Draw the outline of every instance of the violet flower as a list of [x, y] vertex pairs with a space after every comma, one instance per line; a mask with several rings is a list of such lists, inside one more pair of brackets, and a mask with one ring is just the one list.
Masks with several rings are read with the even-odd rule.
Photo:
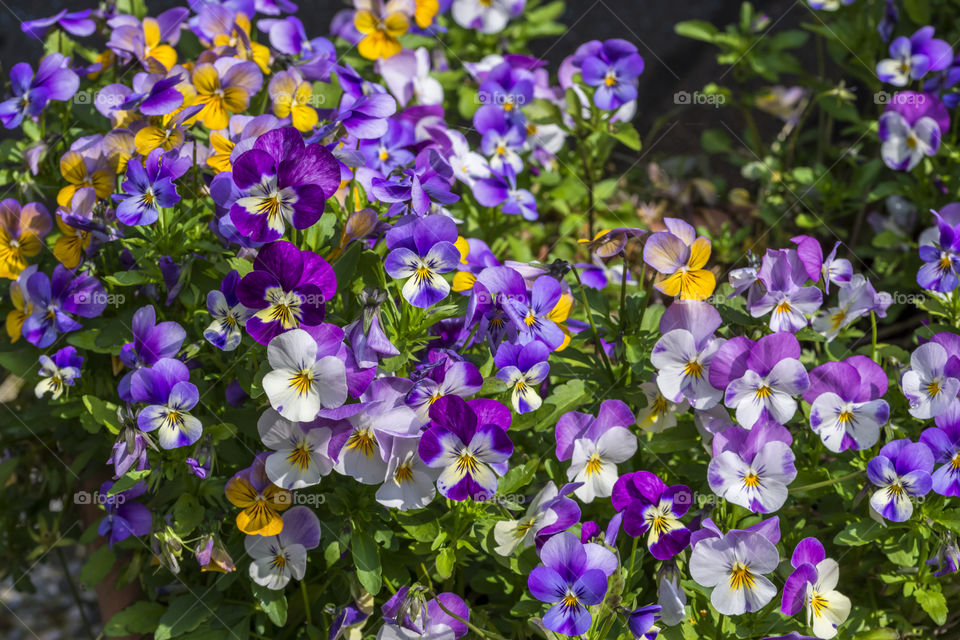
[[880, 366], [867, 356], [851, 356], [844, 361], [828, 362], [818, 366], [809, 372], [810, 386], [802, 396], [810, 406], [810, 425], [830, 451], [839, 452], [849, 449], [863, 450], [873, 447], [879, 439], [880, 429], [889, 420], [890, 409], [888, 403], [880, 398], [886, 393], [888, 385], [887, 375]]
[[252, 149], [239, 156], [233, 163], [233, 179], [237, 188], [245, 192], [230, 208], [230, 217], [239, 232], [255, 241], [264, 242], [279, 239], [284, 233], [288, 223], [296, 229], [306, 229], [318, 221], [323, 214], [324, 203], [340, 187], [340, 171], [338, 163], [330, 151], [317, 144], [305, 145], [301, 133], [291, 126], [267, 131], [257, 139]]
[[682, 552], [689, 545], [690, 531], [680, 520], [691, 507], [693, 495], [686, 485], [667, 485], [656, 475], [647, 471], [638, 471], [622, 475], [615, 484], [611, 497], [614, 509], [623, 513], [623, 529], [631, 537], [647, 536], [646, 542], [652, 556], [659, 560], [667, 560]]
[[911, 354], [910, 367], [901, 377], [901, 386], [904, 394], [910, 403], [908, 411], [914, 417], [922, 420], [936, 417], [955, 407], [958, 403], [957, 395], [960, 388], [960, 380], [956, 375], [960, 374], [953, 363], [946, 348], [937, 342], [932, 341], [921, 345]]
[[902, 91], [894, 95], [888, 104], [885, 112], [878, 121], [878, 133], [881, 144], [881, 155], [885, 165], [894, 170], [909, 171], [916, 167], [925, 156], [934, 156], [938, 151], [943, 132], [949, 131], [950, 119], [946, 108], [934, 94]]
[[277, 241], [262, 247], [254, 261], [254, 270], [243, 277], [237, 287], [237, 297], [244, 306], [254, 312], [246, 321], [246, 331], [260, 344], [268, 344], [273, 337], [291, 329], [313, 327], [322, 323], [325, 315], [325, 304], [336, 292], [336, 277], [332, 268], [325, 260], [309, 250], [300, 250], [290, 242]]
[[177, 151], [164, 152], [161, 146], [153, 150], [142, 162], [132, 159], [127, 163], [126, 178], [121, 187], [127, 193], [114, 194], [113, 199], [119, 203], [116, 209], [117, 219], [124, 224], [134, 226], [151, 224], [159, 218], [159, 208], [169, 208], [181, 200], [174, 184], [190, 167], [190, 158], [179, 158]]
[[879, 488], [870, 498], [870, 506], [883, 517], [894, 522], [903, 522], [909, 519], [914, 511], [913, 503], [915, 499], [926, 495], [932, 487], [931, 473], [934, 466], [934, 457], [927, 445], [922, 443], [913, 443], [908, 439], [904, 438], [889, 442], [882, 448], [877, 456], [870, 460], [867, 467], [867, 474], [869, 481]]
[[392, 278], [406, 279], [401, 293], [408, 303], [418, 308], [429, 308], [449, 295], [450, 286], [441, 274], [454, 270], [460, 262], [460, 253], [454, 244], [458, 236], [456, 225], [450, 218], [440, 215], [433, 215], [422, 218], [415, 218], [396, 226], [385, 234], [389, 251], [384, 264], [385, 270]]
[[789, 445], [794, 441], [789, 431], [780, 425], [761, 424], [748, 431], [738, 426], [733, 426], [715, 435], [712, 441], [713, 457], [708, 467], [708, 479], [711, 489], [720, 497], [757, 513], [771, 513], [777, 511], [785, 502], [788, 495], [787, 487], [796, 477], [795, 456]]
[[509, 427], [509, 412], [504, 416], [488, 410], [489, 405], [502, 407], [499, 403], [487, 401], [471, 405], [458, 396], [445, 396], [433, 404], [430, 409], [431, 423], [423, 433], [419, 445], [419, 456], [427, 466], [443, 470], [437, 480], [437, 488], [442, 495], [452, 500], [485, 499], [496, 494], [498, 476], [506, 472], [506, 461], [513, 452], [513, 445], [505, 430]]
[[137, 310], [133, 315], [132, 324], [133, 341], [124, 345], [121, 350], [120, 358], [124, 365], [131, 369], [121, 380], [118, 385], [118, 390], [121, 400], [131, 402], [130, 387], [133, 373], [140, 368], [152, 366], [162, 359], [174, 357], [180, 349], [186, 336], [185, 330], [175, 321], [156, 322], [156, 311], [151, 304]]
[[146, 483], [139, 481], [129, 489], [120, 491], [113, 495], [108, 494], [114, 484], [111, 480], [100, 486], [99, 496], [103, 503], [106, 513], [98, 527], [98, 534], [103, 537], [107, 537], [109, 547], [132, 536], [143, 536], [150, 532], [152, 524], [152, 516], [150, 511], [147, 507], [133, 499], [142, 496], [147, 490]]
[[581, 63], [581, 72], [584, 83], [595, 88], [593, 99], [597, 107], [604, 110], [614, 111], [637, 98], [637, 79], [644, 69], [644, 60], [637, 52], [636, 46], [629, 42], [621, 39], [611, 39], [604, 42], [597, 52], [584, 58]]
[[534, 411], [540, 407], [542, 400], [538, 392], [538, 387], [546, 378], [549, 372], [548, 360], [550, 351], [542, 342], [535, 341], [524, 345], [502, 343], [496, 353], [494, 363], [497, 368], [497, 377], [505, 383], [511, 391], [511, 400], [515, 411], [520, 414]]
[[795, 397], [808, 389], [809, 383], [807, 372], [799, 360], [801, 349], [798, 340], [791, 333], [777, 333], [765, 336], [756, 342], [744, 337], [732, 338], [722, 345], [711, 362], [709, 378], [714, 388], [725, 389], [724, 402], [727, 407], [736, 409], [737, 423], [748, 429], [767, 420], [783, 425], [792, 418], [797, 408]]
[[749, 303], [749, 311], [753, 317], [761, 317], [771, 312], [769, 326], [772, 332], [786, 331], [794, 333], [808, 325], [806, 315], [815, 313], [822, 303], [822, 292], [816, 287], [803, 286], [810, 278], [803, 262], [796, 251], [792, 249], [782, 250], [768, 250], [764, 258], [757, 278], [766, 286], [766, 292], [758, 299]]
[[88, 9], [69, 13], [67, 9], [63, 9], [50, 17], [21, 22], [21, 29], [24, 33], [39, 40], [43, 39], [49, 29], [55, 25], [74, 36], [81, 37], [91, 36], [94, 32], [96, 27], [95, 21], [91, 18], [92, 10]]
[[133, 402], [149, 404], [138, 413], [137, 424], [142, 431], [149, 432], [158, 430], [158, 444], [165, 449], [171, 449], [190, 445], [196, 442], [202, 434], [201, 422], [189, 412], [199, 402], [199, 393], [195, 385], [189, 382], [189, 369], [181, 361], [170, 358], [158, 360], [151, 368], [141, 368], [134, 372], [131, 379], [130, 391]]
[[616, 571], [618, 563], [615, 554], [595, 543], [582, 544], [573, 533], [563, 532], [549, 539], [540, 551], [540, 558], [543, 564], [533, 569], [528, 579], [528, 588], [536, 599], [553, 605], [543, 617], [543, 624], [552, 631], [569, 636], [577, 636], [587, 631], [592, 623], [592, 615], [587, 607], [600, 604], [606, 595], [608, 577]]
[[550, 537], [567, 529], [579, 521], [581, 512], [577, 502], [566, 496], [578, 487], [574, 484], [567, 484], [559, 489], [551, 481], [534, 497], [522, 518], [514, 520], [500, 520], [494, 527], [494, 537], [498, 544], [494, 550], [501, 556], [511, 556], [518, 548], [522, 549], [536, 544], [539, 549]]
[[941, 293], [948, 293], [954, 290], [960, 283], [960, 228], [960, 221], [955, 221], [953, 216], [946, 217], [940, 213], [934, 212], [937, 224], [938, 238], [930, 244], [921, 241], [919, 249], [920, 258], [925, 263], [919, 270], [917, 274], [917, 282], [922, 288]]
[[890, 44], [889, 51], [891, 58], [881, 60], [876, 67], [877, 76], [882, 81], [897, 87], [905, 87], [913, 80], [918, 80], [929, 72], [935, 72], [947, 68], [951, 63], [953, 56], [952, 48], [948, 42], [933, 37], [935, 27], [925, 26], [918, 30], [909, 38], [902, 36], [896, 39]]
[[943, 463], [932, 473], [932, 488], [935, 493], [949, 497], [960, 497], [960, 417], [954, 409], [937, 418], [937, 427], [928, 428], [921, 434], [920, 442], [928, 446], [933, 454], [936, 463]]
[[65, 101], [73, 97], [79, 86], [79, 77], [69, 67], [69, 60], [59, 53], [54, 53], [42, 58], [35, 75], [31, 66], [26, 63], [19, 63], [13, 66], [10, 71], [11, 90], [15, 96], [0, 103], [0, 120], [5, 128], [12, 129], [20, 125], [25, 117], [33, 118], [39, 115], [50, 100]]
[[682, 398], [687, 400], [693, 408], [702, 410], [713, 408], [723, 396], [723, 390], [714, 388], [709, 381], [710, 361], [726, 340], [713, 335], [722, 323], [719, 313], [708, 303], [696, 300], [677, 300], [670, 305], [661, 317], [660, 326], [661, 337], [654, 346], [651, 355], [651, 362], [657, 370], [657, 385], [664, 396], [676, 402]]
[[98, 317], [106, 307], [107, 297], [104, 288], [95, 277], [87, 275], [78, 275], [59, 264], [55, 267], [51, 278], [39, 271], [31, 275], [26, 282], [26, 290], [32, 305], [33, 313], [24, 321], [22, 332], [27, 341], [40, 348], [45, 348], [53, 344], [58, 334], [79, 330], [83, 326], [71, 316], [75, 315], [86, 318]]
[[39, 357], [41, 368], [39, 374], [42, 379], [35, 387], [34, 391], [37, 398], [43, 397], [48, 391], [51, 395], [51, 399], [56, 400], [61, 396], [67, 386], [74, 386], [77, 378], [81, 377], [81, 367], [84, 359], [77, 354], [76, 347], [68, 346], [57, 351], [52, 358], [45, 355]]
[[213, 321], [204, 331], [204, 337], [209, 343], [222, 350], [227, 351], [235, 350], [240, 344], [242, 337], [242, 328], [253, 312], [240, 302], [236, 292], [240, 279], [239, 273], [233, 269], [222, 281], [220, 289], [209, 291], [206, 301], [208, 311]]
[[826, 557], [824, 547], [816, 538], [808, 537], [799, 542], [792, 555], [791, 562], [794, 570], [785, 582], [782, 598], [781, 611], [784, 615], [795, 616], [804, 605], [807, 610], [807, 620], [817, 638], [829, 639], [837, 635], [837, 627], [845, 621], [850, 614], [851, 606], [850, 599], [835, 590], [839, 576], [839, 565], [837, 561]]

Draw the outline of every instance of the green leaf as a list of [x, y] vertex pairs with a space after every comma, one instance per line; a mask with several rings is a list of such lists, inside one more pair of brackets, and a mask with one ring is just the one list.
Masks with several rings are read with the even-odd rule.
[[929, 586], [918, 586], [912, 595], [918, 603], [937, 625], [943, 625], [946, 621], [948, 610], [945, 597], [941, 591], [939, 585], [933, 585]]
[[288, 606], [287, 601], [283, 592], [271, 590], [263, 586], [255, 584], [251, 584], [253, 596], [262, 610], [273, 623], [278, 626], [282, 626], [286, 623], [288, 611]]
[[103, 580], [113, 567], [116, 559], [114, 552], [107, 545], [103, 545], [91, 554], [85, 563], [81, 570], [80, 579], [82, 583], [90, 587], [95, 586]]
[[618, 123], [613, 125], [609, 129], [609, 133], [617, 140], [632, 150], [639, 151], [642, 147], [641, 140], [637, 131], [630, 123]]
[[202, 600], [191, 594], [180, 595], [172, 600], [169, 607], [161, 617], [154, 636], [154, 640], [168, 640], [185, 634], [197, 628], [206, 620], [211, 617], [220, 597], [218, 593], [214, 592], [204, 595]]
[[142, 470], [134, 470], [129, 472], [117, 480], [107, 493], [107, 495], [114, 495], [122, 491], [132, 488], [136, 483], [144, 478], [151, 473], [151, 469], [144, 469]]
[[708, 22], [700, 20], [688, 20], [676, 24], [674, 28], [675, 32], [680, 36], [707, 42], [713, 42], [719, 30], [712, 24]]
[[134, 634], [150, 634], [156, 629], [160, 619], [165, 610], [164, 606], [158, 603], [145, 601], [138, 601], [115, 614], [107, 623], [104, 628], [104, 635], [108, 637], [116, 637]]
[[888, 628], [882, 628], [880, 629], [876, 629], [865, 632], [854, 637], [854, 640], [897, 640], [900, 636], [895, 630]]
[[449, 547], [442, 548], [436, 558], [435, 565], [438, 573], [442, 579], [446, 580], [452, 576], [456, 560], [456, 555], [455, 550]]
[[173, 510], [174, 520], [176, 524], [176, 531], [179, 535], [184, 536], [188, 535], [203, 520], [205, 511], [195, 496], [188, 494], [184, 494], [179, 497], [174, 505]]
[[237, 257], [227, 259], [227, 261], [232, 270], [236, 270], [241, 278], [253, 270], [253, 264], [249, 260]]
[[929, 24], [931, 17], [931, 10], [929, 0], [904, 0], [903, 5], [907, 14], [913, 22], [919, 25], [924, 25]]
[[526, 486], [532, 481], [540, 462], [539, 458], [535, 457], [521, 466], [513, 467], [503, 476], [499, 479], [498, 486], [498, 492], [502, 495], [511, 494], [521, 489]]
[[148, 283], [151, 281], [143, 271], [131, 270], [116, 273], [104, 276], [104, 280], [109, 283], [118, 286], [133, 286]]
[[883, 526], [871, 520], [868, 519], [855, 522], [848, 525], [834, 537], [834, 543], [847, 546], [860, 546], [866, 544], [884, 536], [887, 531]]
[[350, 544], [351, 552], [356, 568], [358, 579], [364, 587], [371, 595], [375, 595], [380, 591], [382, 584], [380, 559], [378, 546], [370, 535], [355, 530]]

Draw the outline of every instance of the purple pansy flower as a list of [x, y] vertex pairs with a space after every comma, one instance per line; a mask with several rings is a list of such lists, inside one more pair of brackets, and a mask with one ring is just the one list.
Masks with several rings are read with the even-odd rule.
[[576, 484], [566, 484], [558, 490], [553, 482], [548, 482], [546, 486], [535, 496], [526, 511], [524, 517], [516, 520], [504, 520], [497, 522], [494, 528], [494, 537], [498, 544], [494, 551], [503, 556], [512, 555], [517, 548], [522, 549], [536, 544], [539, 549], [552, 536], [569, 528], [580, 520], [580, 509], [576, 502], [567, 496], [576, 488]]
[[535, 339], [540, 340], [553, 351], [566, 340], [563, 331], [550, 316], [551, 313], [561, 300], [562, 290], [560, 283], [554, 278], [548, 275], [541, 275], [534, 281], [529, 299], [512, 297], [504, 301], [504, 308], [516, 327], [520, 329], [520, 341], [524, 342]]
[[413, 218], [404, 224], [397, 225], [385, 234], [389, 251], [384, 264], [386, 272], [393, 278], [406, 280], [402, 289], [403, 296], [408, 303], [419, 308], [430, 307], [446, 297], [451, 289], [449, 283], [440, 275], [456, 269], [460, 262], [460, 253], [454, 244], [458, 236], [456, 225], [451, 218], [441, 215], [432, 215], [421, 218]]
[[332, 268], [323, 258], [308, 250], [301, 250], [288, 241], [277, 241], [262, 247], [254, 261], [254, 270], [243, 277], [237, 287], [237, 297], [244, 306], [254, 312], [246, 321], [246, 331], [260, 344], [268, 344], [273, 337], [288, 330], [305, 327], [313, 327], [322, 323], [325, 315], [325, 304], [336, 292], [336, 277]]
[[934, 156], [939, 149], [942, 133], [949, 130], [950, 118], [945, 107], [934, 94], [909, 91], [901, 91], [894, 95], [888, 104], [885, 112], [878, 121], [878, 134], [882, 144], [881, 155], [884, 162], [891, 169], [909, 171], [918, 165], [924, 156]]
[[416, 411], [423, 419], [427, 418], [429, 407], [442, 397], [449, 395], [464, 397], [470, 396], [481, 390], [483, 383], [483, 376], [474, 364], [468, 361], [445, 357], [434, 362], [437, 352], [430, 352], [430, 362], [425, 376], [416, 381], [405, 397], [405, 403]]
[[661, 617], [660, 613], [662, 609], [660, 605], [649, 605], [628, 612], [628, 627], [633, 635], [635, 640], [655, 640], [659, 633], [660, 628], [655, 625]]
[[381, 326], [380, 310], [383, 303], [386, 299], [386, 292], [382, 290], [373, 291], [365, 289], [359, 294], [360, 301], [363, 306], [361, 317], [344, 327], [344, 331], [351, 346], [358, 365], [362, 368], [375, 367], [381, 359], [396, 356], [400, 353], [387, 336]]
[[143, 470], [149, 467], [147, 452], [147, 442], [145, 436], [137, 430], [132, 428], [124, 428], [113, 446], [111, 455], [106, 464], [114, 465], [114, 478], [118, 479], [132, 469], [137, 470]]
[[889, 442], [882, 448], [877, 456], [870, 460], [867, 467], [867, 475], [871, 483], [880, 488], [871, 495], [870, 506], [884, 518], [896, 522], [908, 521], [913, 512], [913, 500], [926, 495], [932, 487], [931, 473], [934, 466], [934, 457], [927, 445], [922, 443], [913, 443], [908, 439], [904, 438]]
[[43, 39], [50, 27], [57, 25], [69, 34], [80, 37], [90, 36], [94, 33], [96, 25], [91, 16], [92, 10], [88, 9], [69, 13], [67, 9], [63, 9], [50, 17], [21, 22], [21, 29], [24, 33], [38, 39]]
[[661, 318], [660, 329], [662, 336], [654, 346], [651, 355], [651, 362], [657, 370], [657, 384], [663, 396], [675, 402], [685, 399], [696, 409], [705, 410], [714, 407], [723, 396], [723, 390], [714, 388], [709, 381], [710, 362], [725, 340], [713, 335], [722, 323], [719, 313], [708, 303], [695, 300], [677, 300], [668, 307]]
[[214, 346], [225, 351], [232, 351], [238, 347], [242, 338], [242, 328], [253, 312], [240, 302], [236, 292], [240, 279], [239, 273], [233, 269], [223, 280], [219, 289], [210, 291], [207, 296], [206, 303], [213, 322], [204, 331], [204, 338]]
[[629, 42], [621, 39], [611, 39], [604, 42], [597, 52], [584, 58], [581, 63], [581, 72], [584, 83], [595, 88], [594, 102], [599, 109], [614, 111], [637, 98], [637, 79], [644, 69], [644, 60], [637, 52], [636, 46]]
[[693, 495], [686, 485], [667, 485], [656, 475], [647, 471], [637, 471], [623, 476], [615, 483], [611, 499], [614, 509], [623, 513], [623, 529], [631, 537], [647, 536], [647, 545], [652, 556], [659, 560], [669, 560], [687, 548], [690, 538], [690, 531], [680, 520], [691, 507]]
[[809, 379], [806, 371], [798, 359], [801, 353], [799, 342], [793, 334], [781, 332], [765, 336], [756, 342], [744, 337], [737, 337], [729, 340], [722, 345], [711, 362], [709, 378], [712, 385], [716, 388], [725, 390], [724, 402], [727, 407], [736, 409], [737, 423], [748, 429], [764, 421], [784, 424], [792, 418], [797, 408], [797, 403], [793, 396], [803, 393], [809, 386]]
[[127, 164], [126, 179], [121, 186], [126, 193], [117, 194], [112, 197], [119, 203], [116, 208], [117, 219], [124, 224], [132, 226], [153, 224], [159, 217], [159, 208], [171, 207], [181, 200], [174, 183], [190, 166], [190, 158], [179, 158], [176, 151], [164, 152], [161, 146], [152, 151], [143, 163], [132, 159]]
[[389, 175], [396, 167], [403, 167], [413, 162], [414, 154], [407, 149], [414, 144], [414, 136], [413, 127], [403, 120], [389, 120], [386, 134], [378, 139], [366, 141], [359, 145], [359, 150], [366, 160], [366, 167], [378, 170], [384, 175]]
[[857, 355], [842, 361], [824, 363], [809, 372], [810, 386], [803, 396], [804, 400], [811, 405], [810, 414], [810, 426], [820, 437], [824, 444], [830, 451], [840, 452], [850, 448], [859, 450], [871, 448], [879, 439], [880, 428], [888, 421], [890, 411], [888, 403], [880, 398], [885, 394], [888, 386], [887, 376], [881, 367], [868, 357]]
[[917, 283], [925, 289], [942, 293], [948, 293], [954, 290], [960, 282], [958, 275], [960, 271], [960, 222], [953, 216], [949, 215], [953, 210], [948, 211], [946, 206], [942, 213], [934, 212], [937, 224], [938, 238], [929, 244], [920, 241], [919, 254], [925, 264], [917, 272]]
[[937, 427], [928, 428], [921, 434], [920, 442], [928, 446], [933, 454], [936, 463], [943, 463], [932, 473], [932, 490], [938, 494], [950, 497], [960, 497], [960, 415], [956, 407], [937, 418]]
[[739, 426], [733, 426], [715, 435], [712, 441], [713, 457], [708, 467], [708, 479], [711, 489], [720, 497], [757, 513], [771, 513], [776, 511], [785, 503], [788, 493], [787, 487], [796, 477], [795, 456], [790, 447], [793, 439], [788, 430], [780, 425], [768, 424], [758, 424], [748, 431]]
[[520, 215], [526, 220], [532, 221], [538, 218], [537, 204], [535, 196], [527, 189], [517, 188], [515, 172], [510, 165], [504, 165], [502, 173], [494, 172], [489, 177], [476, 179], [472, 186], [473, 192], [479, 204], [490, 207], [502, 206], [502, 210], [505, 214], [514, 215]]
[[764, 575], [775, 571], [779, 563], [779, 556], [775, 544], [760, 530], [732, 530], [724, 535], [708, 519], [703, 525], [712, 525], [705, 535], [691, 537], [693, 548], [689, 562], [690, 575], [698, 584], [712, 589], [711, 603], [717, 612], [724, 615], [738, 615], [761, 610], [777, 594], [777, 587]]
[[305, 145], [301, 133], [293, 127], [284, 127], [266, 132], [257, 139], [252, 148], [241, 155], [233, 162], [233, 179], [236, 186], [246, 194], [235, 201], [230, 210], [230, 217], [239, 232], [258, 242], [275, 240], [283, 236], [287, 222], [297, 229], [306, 229], [318, 221], [323, 213], [324, 203], [340, 187], [340, 166], [330, 151], [317, 144]]
[[422, 169], [406, 169], [399, 177], [388, 179], [376, 177], [371, 180], [371, 194], [381, 201], [392, 203], [388, 215], [404, 215], [410, 211], [418, 216], [424, 216], [436, 209], [435, 204], [444, 205], [459, 201], [459, 197], [450, 190], [451, 182], [437, 173], [431, 168], [427, 167]]
[[901, 377], [901, 387], [910, 404], [908, 411], [914, 417], [922, 420], [936, 417], [955, 407], [958, 403], [957, 396], [960, 385], [960, 380], [956, 377], [960, 372], [946, 348], [935, 340], [921, 345], [911, 354], [910, 367]]
[[929, 72], [935, 72], [947, 68], [953, 59], [953, 50], [948, 42], [933, 37], [935, 27], [925, 26], [908, 38], [904, 36], [897, 38], [890, 44], [889, 53], [891, 57], [880, 61], [876, 67], [876, 73], [880, 80], [897, 87], [907, 86], [912, 80], [918, 80]]
[[146, 432], [158, 430], [158, 442], [163, 449], [170, 449], [194, 444], [202, 434], [201, 422], [189, 412], [199, 401], [199, 394], [196, 386], [189, 382], [189, 371], [186, 365], [180, 361], [170, 358], [164, 358], [155, 363], [152, 367], [139, 369], [133, 373], [130, 386], [131, 397], [134, 402], [149, 404], [138, 413], [137, 422], [140, 429]]
[[133, 373], [142, 367], [152, 366], [162, 359], [174, 357], [180, 349], [186, 336], [185, 330], [175, 321], [156, 322], [156, 311], [152, 305], [146, 305], [135, 312], [132, 319], [133, 342], [127, 343], [121, 349], [120, 360], [131, 370], [121, 380], [118, 386], [118, 391], [121, 399], [127, 402], [131, 401], [130, 388]]
[[114, 484], [110, 480], [100, 486], [99, 497], [103, 502], [106, 514], [98, 526], [98, 535], [108, 538], [108, 544], [111, 549], [115, 543], [126, 539], [131, 536], [143, 536], [150, 532], [152, 524], [152, 516], [150, 510], [140, 503], [132, 500], [146, 493], [147, 487], [141, 480], [129, 489], [110, 495], [109, 492]]
[[513, 445], [506, 432], [509, 425], [509, 411], [505, 422], [501, 410], [506, 408], [494, 401], [475, 401], [472, 405], [458, 396], [446, 396], [436, 401], [430, 408], [431, 423], [423, 433], [419, 445], [419, 456], [428, 467], [443, 469], [436, 483], [440, 494], [453, 500], [484, 499], [495, 494], [497, 487], [497, 477], [506, 471], [506, 461], [513, 452]]
[[35, 395], [39, 398], [49, 392], [53, 400], [58, 399], [64, 391], [66, 386], [74, 386], [76, 379], [81, 377], [81, 368], [83, 361], [83, 357], [79, 356], [74, 346], [67, 346], [57, 351], [52, 358], [43, 354], [39, 358], [41, 368], [39, 374], [42, 379], [35, 387]]
[[59, 53], [53, 53], [42, 59], [35, 75], [31, 66], [26, 63], [19, 63], [13, 66], [10, 71], [11, 88], [14, 97], [0, 103], [0, 121], [6, 129], [17, 128], [25, 117], [35, 117], [39, 115], [50, 100], [65, 101], [70, 99], [76, 92], [79, 86], [79, 76], [69, 68], [69, 60]]
[[511, 391], [511, 399], [515, 411], [521, 414], [537, 410], [543, 402], [538, 392], [538, 387], [546, 378], [549, 372], [548, 360], [550, 351], [544, 344], [538, 341], [534, 341], [525, 345], [502, 343], [496, 353], [494, 362], [497, 369], [497, 377], [505, 383]]
[[793, 333], [808, 325], [807, 315], [815, 313], [822, 303], [822, 293], [818, 288], [804, 285], [810, 277], [804, 263], [794, 249], [768, 250], [763, 259], [757, 278], [766, 286], [766, 292], [759, 298], [750, 302], [749, 311], [753, 317], [761, 317], [771, 312], [769, 325], [772, 332], [787, 331]]
[[[396, 113], [396, 101], [380, 87], [378, 92], [356, 97], [348, 92], [344, 94], [338, 110], [318, 110], [321, 120], [327, 120], [329, 124], [323, 125], [308, 141], [316, 142], [324, 139], [336, 130], [338, 126], [342, 125], [347, 134], [361, 140], [377, 139], [386, 134], [389, 126], [388, 118]], [[340, 75], [339, 79], [344, 83], [343, 70], [338, 68]]]
[[540, 558], [544, 565], [534, 568], [528, 579], [528, 587], [532, 595], [539, 600], [553, 605], [543, 617], [543, 625], [554, 632], [570, 636], [577, 636], [587, 631], [592, 623], [592, 617], [588, 607], [602, 602], [607, 590], [607, 578], [617, 570], [617, 558], [612, 552], [594, 543], [583, 544], [573, 533], [563, 532], [549, 539], [540, 551]]
[[75, 275], [75, 271], [70, 270], [59, 264], [55, 267], [51, 278], [39, 271], [31, 275], [26, 282], [26, 294], [32, 305], [33, 313], [24, 321], [22, 332], [27, 341], [40, 348], [45, 348], [53, 344], [57, 335], [81, 329], [82, 325], [71, 316], [74, 315], [89, 318], [98, 317], [106, 307], [107, 296], [103, 287], [95, 277], [87, 275]]
[[808, 621], [817, 637], [827, 639], [836, 636], [838, 626], [846, 620], [850, 613], [851, 605], [849, 598], [835, 590], [839, 575], [839, 566], [837, 561], [826, 557], [824, 547], [816, 538], [808, 537], [799, 542], [792, 555], [791, 562], [794, 570], [785, 582], [780, 611], [785, 615], [794, 616], [806, 605]]
[[[455, 593], [445, 592], [437, 594], [436, 598], [425, 600], [421, 593], [403, 586], [381, 607], [384, 623], [380, 634], [381, 640], [456, 640], [466, 635], [470, 631], [464, 621], [469, 621], [470, 615], [469, 606]], [[446, 612], [456, 614], [456, 618]]]

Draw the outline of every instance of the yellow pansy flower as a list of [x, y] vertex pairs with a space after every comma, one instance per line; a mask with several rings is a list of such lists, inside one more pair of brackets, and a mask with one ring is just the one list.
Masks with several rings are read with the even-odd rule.
[[68, 207], [77, 189], [84, 187], [93, 187], [99, 198], [108, 198], [113, 191], [114, 181], [114, 174], [107, 167], [98, 167], [97, 161], [90, 159], [75, 151], [69, 151], [61, 157], [60, 168], [62, 176], [69, 184], [61, 189], [57, 196], [57, 202], [59, 206]]
[[290, 492], [270, 483], [263, 491], [257, 491], [248, 480], [240, 476], [235, 476], [226, 484], [225, 491], [227, 499], [242, 510], [236, 517], [236, 525], [244, 534], [253, 535], [271, 536], [282, 532], [283, 522], [279, 512], [288, 508], [292, 502]]

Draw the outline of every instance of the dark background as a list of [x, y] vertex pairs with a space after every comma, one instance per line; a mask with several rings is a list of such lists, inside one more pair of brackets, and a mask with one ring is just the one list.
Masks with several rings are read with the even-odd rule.
[[[716, 49], [709, 45], [678, 36], [674, 32], [674, 25], [682, 20], [701, 19], [720, 26], [737, 21], [741, 0], [567, 0], [566, 14], [560, 21], [570, 29], [559, 37], [542, 39], [531, 43], [535, 53], [551, 62], [552, 70], [581, 43], [593, 39], [623, 38], [636, 44], [647, 65], [640, 79], [638, 110], [635, 124], [642, 136], [651, 130], [657, 118], [677, 110], [672, 97], [676, 91], [696, 91], [722, 74], [715, 60]], [[35, 63], [42, 53], [42, 44], [24, 34], [20, 28], [21, 22], [51, 15], [61, 8], [77, 10], [98, 6], [94, 0], [75, 0], [65, 3], [52, 0], [0, 0], [0, 61], [5, 73], [11, 65], [21, 61]], [[672, 127], [668, 136], [656, 142], [657, 152], [690, 153], [698, 151], [700, 132], [706, 128], [717, 127], [721, 117], [730, 118], [722, 109], [701, 108], [685, 110], [675, 116], [680, 125]], [[337, 10], [353, 5], [344, 0], [300, 0], [298, 14], [310, 36], [327, 35], [331, 18]], [[805, 0], [769, 0], [758, 4], [780, 28], [810, 19]], [[145, 0], [153, 15], [173, 6], [186, 6], [186, 0]], [[649, 150], [651, 141], [644, 139]]]

